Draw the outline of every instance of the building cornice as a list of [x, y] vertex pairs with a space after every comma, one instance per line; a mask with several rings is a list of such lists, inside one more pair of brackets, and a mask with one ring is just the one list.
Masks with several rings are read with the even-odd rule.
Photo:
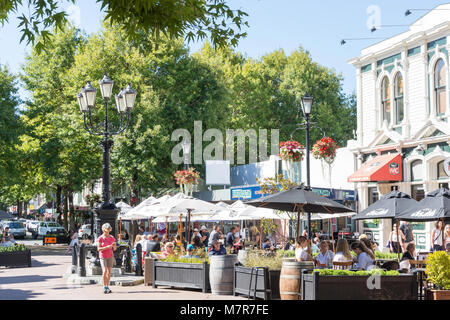
[[[433, 41], [441, 37], [446, 35], [450, 30], [450, 21], [447, 21], [436, 26], [426, 31], [422, 31], [414, 33], [404, 39], [400, 39], [396, 44], [388, 46], [384, 49], [369, 53], [365, 55], [348, 60], [348, 63], [356, 67], [360, 67], [367, 64], [371, 63], [374, 59], [378, 60], [382, 58], [397, 54], [406, 49], [411, 49], [415, 47], [419, 46], [425, 42]], [[395, 37], [383, 40], [383, 42], [391, 39]], [[363, 50], [367, 50], [371, 47], [369, 47]]]

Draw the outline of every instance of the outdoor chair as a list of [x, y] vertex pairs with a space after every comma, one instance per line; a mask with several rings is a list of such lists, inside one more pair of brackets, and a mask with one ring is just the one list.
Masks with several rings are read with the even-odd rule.
[[425, 260], [409, 260], [410, 263], [412, 268], [416, 268], [414, 269], [421, 268], [425, 268], [426, 266], [427, 261]]
[[337, 262], [333, 261], [333, 269], [342, 270], [351, 269], [353, 263], [352, 261], [342, 262]]

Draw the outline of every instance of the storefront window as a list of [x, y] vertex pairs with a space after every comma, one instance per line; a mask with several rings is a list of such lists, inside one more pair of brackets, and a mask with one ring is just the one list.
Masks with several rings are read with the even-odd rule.
[[380, 221], [378, 220], [380, 219], [370, 219], [366, 220], [363, 220], [363, 224], [364, 228], [379, 228]]
[[387, 124], [390, 124], [391, 116], [391, 104], [390, 85], [389, 80], [387, 76], [385, 76], [382, 81], [381, 90], [382, 111], [383, 119], [387, 121]]
[[400, 124], [403, 120], [404, 113], [403, 90], [403, 78], [401, 73], [400, 72], [396, 74], [395, 83], [395, 104], [396, 124]]
[[448, 178], [448, 177], [444, 170], [444, 160], [437, 163], [437, 179], [444, 179]]
[[419, 181], [423, 179], [422, 161], [420, 160], [416, 160], [411, 163], [411, 181]]
[[436, 64], [434, 72], [435, 84], [435, 88], [436, 110], [436, 114], [439, 115], [445, 114], [446, 110], [446, 70], [445, 65], [443, 59], [439, 59]]
[[377, 187], [369, 187], [368, 190], [368, 204], [369, 206], [373, 204], [374, 203], [379, 200], [379, 195]]
[[425, 195], [423, 185], [411, 185], [411, 197], [417, 201], [419, 201], [423, 199]]

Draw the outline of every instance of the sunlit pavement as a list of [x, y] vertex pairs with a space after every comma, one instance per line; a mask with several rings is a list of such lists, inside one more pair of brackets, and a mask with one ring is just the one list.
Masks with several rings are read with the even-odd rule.
[[170, 289], [167, 287], [152, 288], [151, 286], [140, 285], [134, 286], [111, 286], [112, 294], [103, 294], [101, 285], [68, 285], [62, 276], [71, 265], [71, 254], [65, 254], [66, 246], [55, 245], [57, 246], [36, 247], [32, 247], [32, 268], [10, 268], [0, 267], [0, 300], [19, 300], [34, 299], [57, 300], [109, 300], [113, 299], [122, 300], [247, 300], [247, 298], [230, 296], [219, 296], [202, 293], [201, 291], [191, 290]]

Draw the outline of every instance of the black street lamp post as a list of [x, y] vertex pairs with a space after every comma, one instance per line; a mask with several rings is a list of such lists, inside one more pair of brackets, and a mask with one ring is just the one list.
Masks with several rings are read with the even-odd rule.
[[[94, 235], [96, 240], [101, 234], [101, 224], [109, 222], [113, 229], [111, 234], [116, 235], [115, 225], [117, 214], [119, 210], [111, 200], [110, 183], [110, 150], [113, 145], [113, 142], [110, 137], [121, 133], [129, 126], [130, 114], [135, 102], [137, 93], [129, 84], [127, 88], [121, 90], [119, 94], [115, 96], [117, 110], [120, 116], [120, 124], [118, 128], [114, 129], [110, 124], [108, 117], [108, 103], [111, 99], [113, 86], [114, 82], [105, 74], [104, 78], [99, 82], [101, 92], [104, 103], [104, 109], [105, 113], [103, 125], [103, 130], [98, 130], [93, 126], [92, 119], [92, 111], [94, 107], [97, 89], [93, 88], [89, 80], [86, 86], [81, 89], [81, 93], [77, 95], [77, 98], [81, 113], [83, 112], [85, 129], [91, 134], [104, 137], [100, 142], [103, 152], [102, 181], [102, 202], [98, 207], [93, 210], [96, 216], [94, 220]], [[126, 122], [123, 121], [126, 117]]]
[[[309, 96], [307, 92], [306, 92], [305, 96], [301, 98], [303, 112], [305, 117], [306, 123], [306, 186], [310, 188], [311, 187], [310, 176], [310, 148], [309, 144], [310, 136], [310, 125], [309, 116], [311, 112], [312, 102], [313, 104], [313, 98]], [[311, 221], [311, 213], [308, 211], [307, 216], [308, 234], [310, 239], [312, 238]]]

